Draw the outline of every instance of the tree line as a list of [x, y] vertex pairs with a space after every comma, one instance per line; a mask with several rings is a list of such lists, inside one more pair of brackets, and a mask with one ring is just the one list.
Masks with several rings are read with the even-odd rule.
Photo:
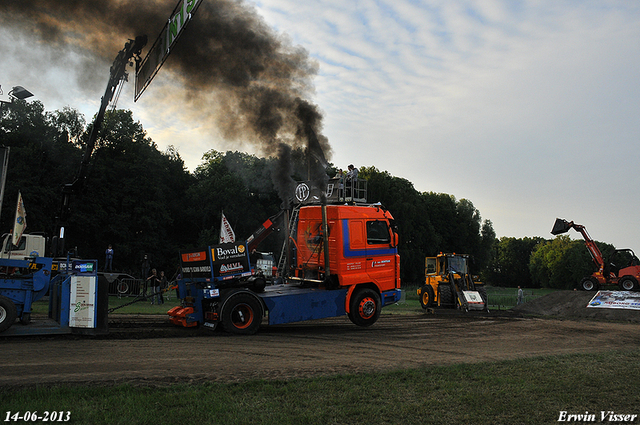
[[[149, 255], [153, 266], [171, 275], [177, 268], [179, 251], [218, 243], [222, 210], [239, 238], [246, 238], [268, 218], [278, 213], [284, 205], [270, 178], [277, 166], [276, 158], [264, 158], [240, 152], [220, 152], [212, 150], [203, 154], [202, 161], [193, 172], [188, 171], [178, 152], [172, 146], [161, 152], [129, 110], [114, 110], [107, 113], [93, 153], [87, 178], [81, 192], [72, 194], [69, 218], [64, 222], [66, 248], [84, 258], [95, 258], [103, 265], [106, 246], [114, 245], [114, 268], [139, 277], [143, 255]], [[418, 283], [424, 279], [424, 258], [442, 252], [469, 253], [473, 259], [472, 269], [492, 285], [560, 287], [564, 278], [583, 272], [573, 268], [571, 261], [584, 261], [585, 249], [565, 252], [573, 243], [563, 236], [549, 242], [539, 238], [496, 238], [491, 221], [482, 219], [479, 211], [469, 199], [457, 199], [451, 194], [417, 191], [410, 181], [392, 175], [373, 166], [362, 166], [358, 176], [368, 181], [368, 201], [382, 203], [393, 215], [400, 234], [401, 277], [405, 283]], [[12, 228], [18, 191], [22, 193], [27, 213], [27, 233], [41, 232], [51, 239], [61, 223], [62, 186], [72, 182], [78, 172], [91, 126], [77, 110], [68, 107], [51, 112], [45, 110], [41, 102], [16, 101], [0, 113], [0, 144], [11, 149], [0, 223], [4, 234]], [[293, 160], [292, 178], [298, 182], [306, 179], [306, 152], [300, 148], [290, 152]], [[279, 255], [283, 235], [278, 235], [266, 241], [260, 249]], [[558, 273], [555, 269], [567, 261], [572, 272]], [[338, 172], [331, 163], [326, 171], [330, 178]]]

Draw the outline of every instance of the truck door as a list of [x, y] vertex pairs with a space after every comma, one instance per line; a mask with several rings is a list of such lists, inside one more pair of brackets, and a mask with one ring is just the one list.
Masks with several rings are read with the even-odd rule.
[[382, 291], [394, 289], [396, 285], [396, 248], [392, 246], [391, 233], [388, 223], [384, 220], [370, 220], [366, 222], [366, 271], [374, 282], [376, 282]]
[[366, 243], [365, 224], [364, 220], [345, 220], [344, 222], [348, 224], [347, 241], [348, 243], [345, 247], [346, 268], [345, 272], [351, 274], [359, 273], [365, 274]]

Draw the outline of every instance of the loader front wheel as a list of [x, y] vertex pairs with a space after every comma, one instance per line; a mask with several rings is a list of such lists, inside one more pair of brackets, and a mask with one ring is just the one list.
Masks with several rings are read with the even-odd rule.
[[424, 285], [421, 289], [421, 293], [420, 298], [421, 307], [426, 310], [426, 309], [431, 307], [434, 301], [434, 293], [433, 288], [429, 285]]
[[17, 317], [17, 309], [15, 305], [9, 298], [0, 295], [0, 332], [7, 330], [15, 321]]
[[371, 289], [363, 288], [354, 293], [351, 300], [349, 318], [356, 325], [364, 327], [370, 326], [376, 322], [380, 315], [381, 311], [381, 299], [377, 292]]
[[263, 312], [262, 311], [262, 306], [255, 296], [245, 293], [234, 295], [224, 304], [222, 314], [222, 324], [225, 331], [236, 334], [251, 335], [256, 333], [261, 324]]
[[580, 289], [586, 291], [593, 291], [597, 290], [598, 286], [597, 281], [595, 278], [591, 277], [586, 277], [581, 281], [580, 285]]

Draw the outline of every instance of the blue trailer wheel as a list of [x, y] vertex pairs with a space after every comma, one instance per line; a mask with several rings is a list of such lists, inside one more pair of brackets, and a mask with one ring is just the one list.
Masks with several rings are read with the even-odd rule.
[[0, 332], [7, 330], [15, 321], [17, 317], [17, 309], [15, 305], [9, 298], [0, 295]]

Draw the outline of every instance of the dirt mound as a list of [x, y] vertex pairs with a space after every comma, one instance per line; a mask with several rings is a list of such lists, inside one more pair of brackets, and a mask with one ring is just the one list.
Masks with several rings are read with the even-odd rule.
[[633, 323], [640, 323], [640, 310], [604, 308], [587, 308], [589, 302], [595, 296], [596, 292], [572, 291], [557, 291], [513, 308], [513, 312], [525, 315], [550, 316], [554, 316], [559, 318], [576, 319], [594, 319], [599, 320], [622, 321]]

